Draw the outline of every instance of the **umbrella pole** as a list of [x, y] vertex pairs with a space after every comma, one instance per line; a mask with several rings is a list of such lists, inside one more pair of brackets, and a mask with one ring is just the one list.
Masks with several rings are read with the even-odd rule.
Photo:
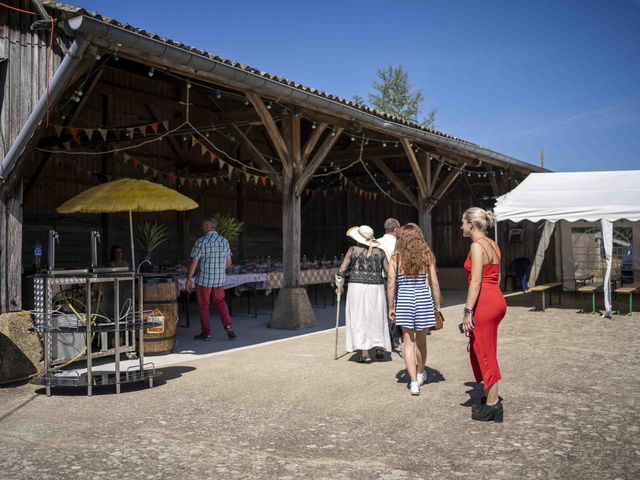
[[130, 232], [131, 254], [131, 269], [134, 273], [136, 270], [135, 256], [134, 247], [134, 238], [133, 231], [132, 216], [132, 212], [130, 209], [129, 214], [129, 222]]

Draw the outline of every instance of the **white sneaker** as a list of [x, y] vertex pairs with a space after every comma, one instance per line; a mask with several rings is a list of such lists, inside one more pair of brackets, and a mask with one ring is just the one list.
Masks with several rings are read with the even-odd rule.
[[427, 372], [425, 371], [422, 373], [418, 373], [417, 376], [417, 383], [421, 386], [425, 384], [427, 380]]
[[410, 394], [416, 396], [420, 394], [420, 385], [418, 381], [414, 382], [411, 382], [410, 385]]

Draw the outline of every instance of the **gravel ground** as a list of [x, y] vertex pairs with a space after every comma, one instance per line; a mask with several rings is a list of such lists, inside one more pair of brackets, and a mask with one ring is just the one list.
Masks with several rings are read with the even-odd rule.
[[460, 305], [445, 309], [446, 329], [429, 336], [429, 381], [418, 398], [409, 395], [402, 359], [398, 355], [367, 365], [356, 363], [349, 353], [333, 361], [333, 332], [328, 331], [164, 367], [164, 381], [150, 390], [144, 386], [126, 387], [121, 395], [100, 389], [89, 399], [83, 392], [59, 391], [47, 399], [40, 388], [29, 384], [0, 389], [0, 465], [3, 479], [115, 478], [150, 479], [241, 479], [345, 479], [366, 478], [392, 480], [442, 478], [640, 479], [640, 344], [639, 315], [604, 320], [596, 316], [575, 314], [572, 310], [548, 309], [546, 313], [530, 312], [524, 307], [511, 307], [500, 329], [499, 355], [503, 376], [501, 391], [505, 407], [504, 424], [471, 422], [469, 400], [481, 394], [472, 381], [464, 337], [456, 330], [462, 310]]

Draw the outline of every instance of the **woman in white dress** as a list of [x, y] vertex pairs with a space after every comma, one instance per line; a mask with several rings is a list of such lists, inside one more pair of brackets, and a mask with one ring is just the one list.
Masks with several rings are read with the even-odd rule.
[[370, 363], [369, 350], [376, 347], [376, 359], [383, 359], [386, 352], [391, 351], [391, 346], [387, 318], [387, 309], [385, 293], [385, 281], [388, 265], [384, 251], [378, 247], [378, 243], [375, 239], [373, 230], [369, 226], [364, 225], [348, 229], [347, 235], [359, 244], [349, 248], [342, 263], [338, 275], [348, 279], [348, 290], [346, 304], [346, 352], [352, 352], [356, 350], [361, 350], [359, 361], [365, 363]]

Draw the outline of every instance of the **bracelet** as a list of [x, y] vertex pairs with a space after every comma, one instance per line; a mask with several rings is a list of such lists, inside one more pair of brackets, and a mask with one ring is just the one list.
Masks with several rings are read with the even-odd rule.
[[464, 310], [464, 312], [465, 316], [467, 314], [473, 314], [473, 309], [469, 308], [468, 309], [465, 305]]

